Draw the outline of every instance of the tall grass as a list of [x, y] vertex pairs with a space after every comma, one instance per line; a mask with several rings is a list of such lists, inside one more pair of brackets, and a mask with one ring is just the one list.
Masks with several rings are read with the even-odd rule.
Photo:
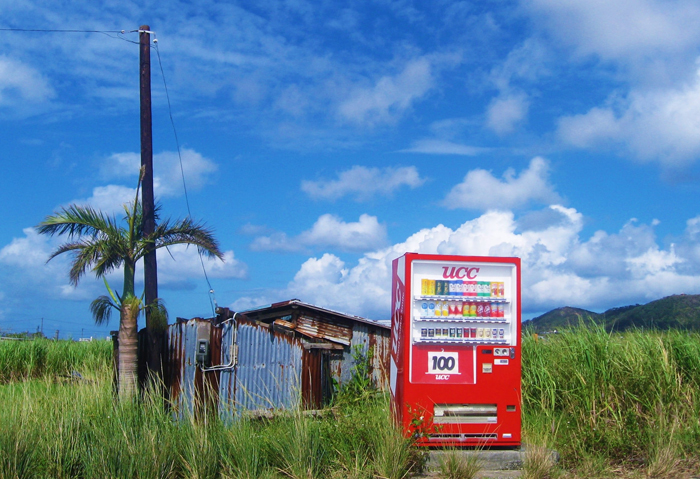
[[111, 341], [103, 340], [87, 342], [57, 341], [46, 339], [24, 341], [16, 340], [0, 340], [0, 384], [33, 378], [38, 378], [46, 375], [55, 377], [68, 376], [75, 372], [84, 373], [94, 373], [108, 366], [112, 356], [113, 347]]
[[700, 334], [679, 331], [658, 332], [642, 331], [611, 334], [600, 328], [593, 327], [568, 330], [540, 341], [528, 336], [523, 340], [523, 405], [525, 424], [531, 436], [545, 438], [561, 451], [564, 464], [573, 467], [595, 463], [611, 465], [643, 466], [669, 474], [669, 470], [679, 465], [678, 459], [687, 454], [696, 457], [700, 435]]
[[[424, 457], [391, 424], [387, 395], [363, 390], [362, 400], [341, 394], [323, 417], [310, 417], [299, 411], [280, 419], [259, 420], [243, 417], [228, 424], [215, 419], [197, 423], [192, 417], [177, 421], [157, 401], [146, 398], [126, 405], [114, 402], [111, 385], [111, 344], [107, 342], [82, 343], [39, 341], [0, 343], [0, 478], [90, 478], [94, 477], [165, 478], [338, 478], [367, 479], [377, 477], [399, 479], [418, 470]], [[637, 331], [621, 334], [583, 328], [537, 340], [527, 335], [523, 342], [523, 413], [525, 441], [529, 446], [524, 477], [553, 477], [557, 473], [548, 450], [559, 450], [565, 477], [612, 477], [615, 471], [634, 469], [646, 477], [679, 477], [684, 469], [699, 472], [700, 414], [700, 334], [671, 331], [662, 333]], [[445, 464], [444, 474], [456, 477], [465, 475], [460, 464]], [[89, 380], [56, 381], [75, 370]]]
[[255, 420], [243, 417], [228, 424], [215, 419], [197, 423], [192, 416], [179, 421], [150, 398], [125, 404], [113, 401], [109, 368], [105, 367], [94, 381], [56, 381], [50, 376], [0, 386], [0, 478], [196, 478], [200, 479], [241, 478], [280, 478], [375, 477], [404, 478], [412, 467], [411, 446], [391, 424], [387, 397], [382, 394], [370, 397], [359, 406], [355, 403], [337, 404], [322, 417], [307, 416], [300, 411], [272, 420]]

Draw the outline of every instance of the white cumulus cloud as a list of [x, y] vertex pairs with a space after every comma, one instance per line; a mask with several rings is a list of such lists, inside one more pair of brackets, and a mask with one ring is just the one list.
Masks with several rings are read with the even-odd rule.
[[393, 121], [413, 104], [413, 102], [423, 97], [433, 87], [435, 82], [431, 70], [431, 62], [426, 58], [420, 58], [408, 62], [404, 69], [395, 76], [385, 76], [379, 79], [374, 86], [355, 89], [346, 100], [339, 105], [339, 113], [342, 118], [358, 123], [367, 124], [373, 124]]
[[319, 180], [315, 181], [305, 180], [301, 182], [301, 189], [311, 197], [315, 199], [335, 200], [345, 196], [354, 196], [357, 201], [367, 200], [377, 195], [389, 195], [403, 186], [414, 188], [421, 186], [425, 181], [419, 174], [415, 167], [402, 167], [370, 168], [355, 165], [348, 170], [337, 173], [337, 180]]
[[644, 160], [655, 160], [664, 164], [679, 165], [693, 161], [700, 155], [700, 68], [691, 82], [674, 88], [643, 91], [633, 89], [620, 105], [593, 108], [584, 114], [563, 117], [559, 120], [558, 134], [566, 142], [578, 147], [592, 147], [613, 143], [622, 143], [638, 158]]
[[21, 62], [0, 54], [0, 106], [16, 106], [26, 102], [33, 103], [38, 103], [43, 102], [55, 96], [55, 93], [48, 81], [43, 75], [31, 67]]
[[692, 46], [700, 37], [700, 8], [697, 3], [691, 0], [673, 0], [669, 1], [649, 0], [620, 0], [612, 2], [604, 0], [579, 1], [575, 0], [525, 0], [524, 5], [539, 16], [540, 21], [557, 39], [574, 48], [580, 56], [594, 54], [609, 60], [639, 60], [645, 57], [672, 54]]
[[[163, 197], [179, 196], [184, 194], [182, 175], [184, 174], [186, 184], [189, 191], [199, 190], [211, 181], [211, 177], [218, 169], [216, 163], [192, 149], [185, 148], [181, 149], [182, 162], [182, 169], [180, 165], [180, 158], [177, 152], [167, 151], [153, 155], [154, 179], [154, 189], [156, 196]], [[139, 153], [130, 152], [114, 153], [104, 160], [100, 166], [100, 170], [102, 177], [108, 180], [128, 178], [133, 178], [135, 182], [140, 170], [141, 158]]]
[[[91, 300], [104, 292], [103, 280], [96, 280], [91, 272], [87, 271], [76, 288], [68, 282], [71, 258], [70, 253], [65, 253], [47, 262], [51, 254], [61, 244], [68, 240], [64, 237], [51, 237], [38, 234], [34, 228], [24, 228], [23, 237], [15, 238], [0, 250], [0, 274], [12, 280], [4, 283], [8, 291], [20, 292], [31, 291], [34, 295], [73, 300]], [[191, 287], [204, 276], [196, 246], [175, 245], [166, 249], [162, 248], [157, 251], [159, 285], [165, 289]], [[234, 251], [224, 251], [224, 261], [204, 257], [203, 262], [209, 278], [247, 278], [247, 264], [235, 258]], [[121, 268], [107, 275], [109, 283], [121, 290], [123, 272]], [[143, 276], [141, 262], [137, 265], [136, 282], [141, 283]]]
[[698, 218], [689, 220], [687, 234], [675, 245], [664, 248], [657, 243], [653, 229], [657, 222], [645, 226], [631, 220], [616, 233], [595, 232], [590, 238], [582, 238], [583, 214], [572, 208], [552, 204], [549, 208], [559, 220], [531, 229], [523, 229], [511, 211], [490, 211], [453, 229], [442, 225], [420, 230], [402, 242], [389, 247], [366, 253], [354, 264], [348, 264], [335, 255], [327, 253], [307, 260], [301, 265], [293, 280], [282, 290], [267, 291], [258, 296], [246, 296], [235, 301], [231, 306], [239, 310], [284, 299], [297, 298], [309, 303], [375, 319], [388, 319], [390, 306], [391, 261], [407, 252], [442, 254], [498, 256], [516, 256], [522, 259], [523, 312], [540, 312], [566, 305], [598, 310], [611, 307], [653, 300], [671, 294], [683, 293], [700, 294], [700, 257], [697, 253]]
[[291, 252], [304, 251], [310, 248], [335, 248], [343, 251], [360, 252], [371, 250], [386, 244], [387, 238], [386, 226], [378, 222], [377, 218], [363, 213], [357, 222], [345, 222], [338, 217], [330, 214], [325, 214], [318, 218], [312, 228], [295, 237], [290, 238], [284, 233], [275, 233], [271, 235], [257, 237], [251, 245], [252, 250], [263, 251], [286, 251]]
[[486, 123], [488, 127], [498, 134], [502, 135], [510, 133], [514, 130], [516, 125], [526, 117], [529, 106], [529, 102], [527, 96], [522, 93], [511, 93], [513, 94], [502, 95], [494, 99], [488, 106]]
[[547, 203], [558, 202], [560, 198], [548, 180], [549, 169], [548, 162], [540, 157], [534, 157], [527, 168], [518, 177], [513, 169], [508, 169], [503, 175], [503, 179], [496, 178], [491, 172], [480, 169], [471, 170], [460, 184], [453, 187], [442, 202], [444, 206], [451, 209], [463, 208], [484, 210], [495, 209], [508, 209], [522, 207], [531, 202]]

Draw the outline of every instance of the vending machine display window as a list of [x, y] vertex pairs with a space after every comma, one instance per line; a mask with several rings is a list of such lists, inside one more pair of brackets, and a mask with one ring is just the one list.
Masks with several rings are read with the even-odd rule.
[[425, 255], [408, 253], [393, 262], [392, 307], [392, 343], [390, 379], [394, 414], [408, 434], [416, 434], [414, 414], [422, 418], [419, 442], [425, 445], [468, 445], [473, 444], [520, 445], [520, 258]]

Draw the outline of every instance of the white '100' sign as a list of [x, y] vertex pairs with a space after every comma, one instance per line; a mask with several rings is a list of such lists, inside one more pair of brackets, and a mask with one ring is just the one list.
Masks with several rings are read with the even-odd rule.
[[458, 356], [458, 352], [428, 352], [428, 374], [459, 374]]

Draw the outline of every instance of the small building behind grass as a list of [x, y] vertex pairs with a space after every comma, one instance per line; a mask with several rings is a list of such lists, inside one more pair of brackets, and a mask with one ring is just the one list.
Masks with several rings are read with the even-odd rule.
[[222, 416], [234, 415], [247, 410], [263, 414], [271, 411], [297, 408], [318, 409], [329, 403], [334, 393], [351, 379], [358, 366], [364, 368], [378, 389], [387, 389], [390, 348], [390, 326], [375, 321], [327, 309], [293, 299], [246, 311], [235, 312], [220, 307], [215, 318], [179, 319], [168, 327], [164, 371], [164, 379], [171, 403], [178, 414], [216, 408]]

